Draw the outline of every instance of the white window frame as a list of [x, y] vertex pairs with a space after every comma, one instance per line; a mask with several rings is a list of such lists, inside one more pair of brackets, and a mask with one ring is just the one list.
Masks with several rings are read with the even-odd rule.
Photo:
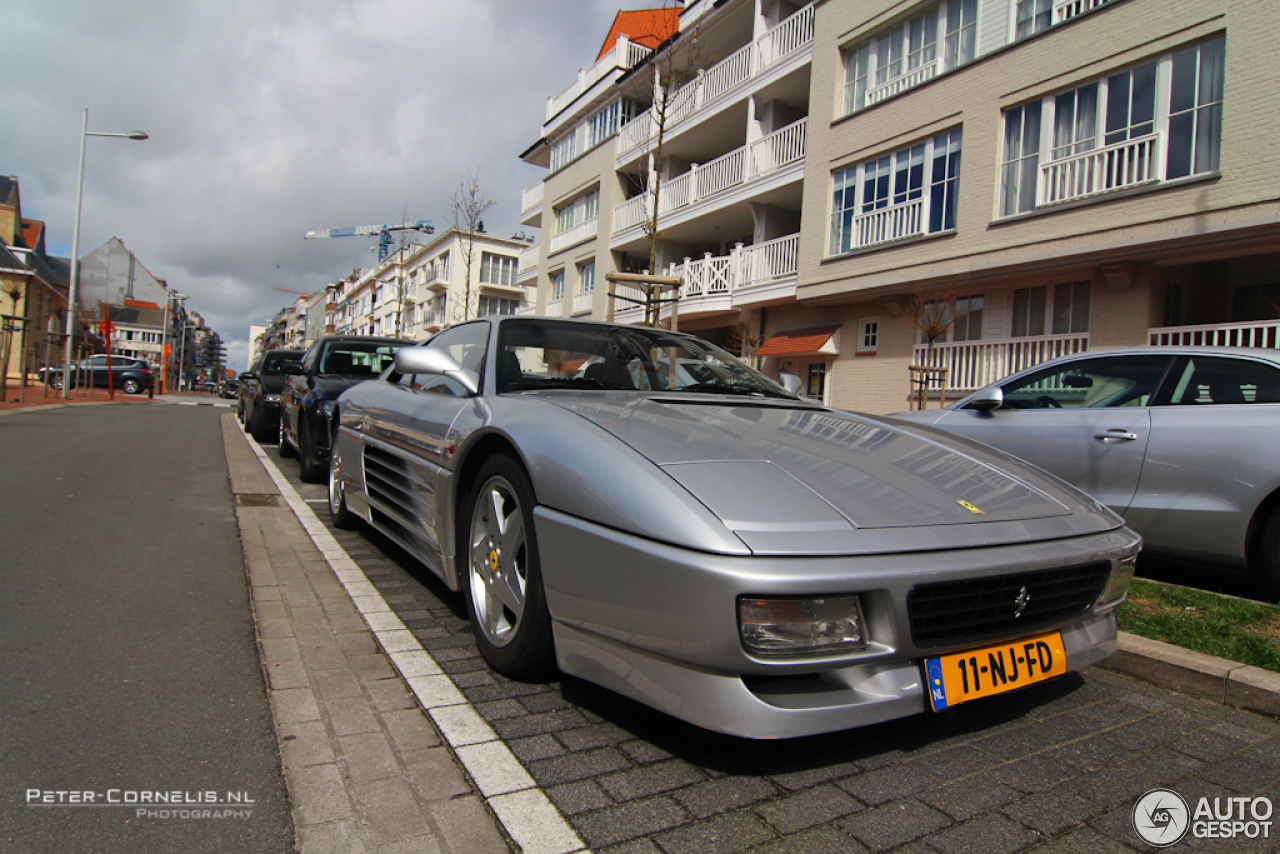
[[517, 257], [482, 251], [482, 259], [479, 283], [508, 287], [516, 287], [516, 269], [518, 262]]
[[878, 344], [880, 319], [878, 316], [859, 318], [858, 335], [856, 342], [856, 353], [860, 355], [870, 355], [878, 352]]

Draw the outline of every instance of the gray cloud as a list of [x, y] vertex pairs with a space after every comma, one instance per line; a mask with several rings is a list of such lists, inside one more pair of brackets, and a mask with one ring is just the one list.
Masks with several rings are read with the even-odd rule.
[[518, 232], [520, 191], [540, 178], [540, 170], [519, 162], [517, 154], [537, 139], [547, 97], [566, 87], [594, 57], [620, 4], [591, 0], [227, 0], [214, 4], [180, 0], [40, 0], [6, 5], [0, 23], [0, 171], [20, 178], [24, 216], [47, 221], [50, 252], [70, 254], [80, 122], [87, 105], [90, 131], [146, 130], [150, 141], [88, 139], [81, 238], [82, 255], [116, 235], [158, 276], [171, 282], [228, 342], [231, 363], [244, 367], [248, 324], [267, 320], [293, 297], [272, 288], [311, 291], [374, 259], [368, 238], [303, 241], [306, 230], [398, 221], [402, 214], [447, 225], [450, 194], [468, 169], [476, 172], [497, 203], [486, 223], [493, 234]]

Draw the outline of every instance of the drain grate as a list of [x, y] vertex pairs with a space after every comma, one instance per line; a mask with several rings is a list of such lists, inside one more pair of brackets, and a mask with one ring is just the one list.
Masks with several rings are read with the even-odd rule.
[[275, 494], [236, 494], [236, 506], [257, 507], [272, 507], [279, 506], [279, 495]]

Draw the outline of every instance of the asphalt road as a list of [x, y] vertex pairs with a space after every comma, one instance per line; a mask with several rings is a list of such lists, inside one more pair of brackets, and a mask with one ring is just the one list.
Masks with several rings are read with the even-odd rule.
[[[9, 413], [0, 422], [0, 852], [292, 852], [294, 834], [255, 640], [244, 567], [217, 416], [225, 410], [208, 407], [116, 404]], [[177, 792], [187, 804], [148, 808], [140, 803], [117, 805], [109, 801], [141, 801], [153, 792]], [[72, 804], [70, 791], [95, 793], [93, 806]], [[33, 789], [54, 803], [30, 804]], [[235, 797], [253, 804], [217, 806]]]

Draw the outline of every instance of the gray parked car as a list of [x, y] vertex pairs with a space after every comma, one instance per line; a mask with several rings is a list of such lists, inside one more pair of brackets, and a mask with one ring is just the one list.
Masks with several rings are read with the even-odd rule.
[[1121, 515], [1143, 538], [1147, 552], [1251, 568], [1263, 574], [1274, 590], [1280, 591], [1280, 362], [1280, 350], [1211, 347], [1142, 347], [1088, 352], [1055, 360], [1008, 377], [943, 409], [904, 413], [898, 417], [931, 425], [986, 443], [1037, 465], [1084, 490]]
[[[332, 412], [328, 508], [339, 527], [370, 523], [463, 594], [481, 652], [495, 670], [524, 681], [571, 673], [709, 729], [756, 738], [790, 737], [860, 726], [1008, 691], [1094, 663], [1115, 649], [1114, 608], [1123, 601], [1140, 541], [1112, 512], [1066, 484], [981, 446], [934, 431], [838, 412], [801, 400], [716, 347], [692, 336], [655, 329], [542, 318], [503, 317], [455, 325], [423, 345], [400, 349], [389, 371], [344, 392]], [[688, 359], [714, 369], [689, 371]]]

